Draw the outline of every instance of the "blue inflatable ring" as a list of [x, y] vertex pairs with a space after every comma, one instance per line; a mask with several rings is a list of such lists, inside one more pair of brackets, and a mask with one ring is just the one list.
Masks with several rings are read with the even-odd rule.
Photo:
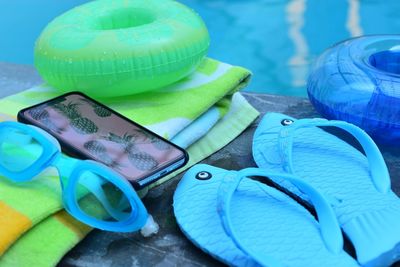
[[307, 87], [309, 98], [316, 109], [326, 118], [342, 120], [358, 125], [373, 137], [376, 142], [400, 146], [400, 35], [373, 35], [350, 39], [327, 49], [317, 60], [310, 74]]

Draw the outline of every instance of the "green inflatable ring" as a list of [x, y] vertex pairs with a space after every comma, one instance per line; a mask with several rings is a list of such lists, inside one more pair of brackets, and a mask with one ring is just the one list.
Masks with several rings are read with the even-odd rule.
[[63, 14], [55, 19], [46, 27], [37, 40], [35, 48], [35, 65], [44, 80], [53, 87], [63, 92], [74, 90], [78, 90], [95, 97], [107, 97], [129, 95], [159, 88], [179, 80], [186, 76], [194, 70], [205, 56], [209, 46], [209, 37], [208, 32], [201, 18], [193, 11], [187, 7], [177, 2], [169, 0], [98, 0], [77, 7]]

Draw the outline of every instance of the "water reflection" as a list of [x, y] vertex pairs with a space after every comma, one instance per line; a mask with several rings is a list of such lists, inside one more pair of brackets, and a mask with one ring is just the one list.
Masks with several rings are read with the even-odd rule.
[[212, 42], [209, 55], [220, 60], [248, 67], [254, 74], [253, 79], [247, 90], [257, 92], [262, 92], [289, 95], [306, 96], [305, 84], [311, 63], [324, 49], [342, 40], [363, 34], [400, 33], [400, 21], [396, 19], [400, 8], [400, 1], [392, 0], [383, 2], [379, 1], [342, 0], [338, 1], [332, 0], [292, 0], [288, 1], [256, 0], [182, 0], [182, 2], [194, 8], [204, 19], [210, 32]]
[[303, 86], [306, 81], [306, 76], [308, 72], [308, 60], [307, 60], [309, 51], [307, 41], [305, 37], [302, 32], [302, 29], [304, 25], [304, 16], [306, 5], [306, 0], [291, 0], [286, 6], [286, 17], [288, 24], [288, 37], [292, 42], [294, 46], [294, 52], [292, 56], [288, 59], [288, 68], [290, 72], [291, 82], [291, 87], [296, 87]]
[[359, 11], [360, 5], [359, 0], [348, 0], [348, 7], [349, 5], [348, 11], [348, 15], [346, 25], [347, 30], [348, 30], [351, 37], [354, 37], [363, 35], [363, 31], [360, 24], [360, 18]]
[[[248, 67], [254, 74], [253, 79], [247, 90], [261, 92], [290, 95], [306, 96], [305, 84], [311, 63], [323, 50], [341, 40], [364, 34], [400, 33], [400, 22], [397, 18], [400, 11], [400, 1], [396, 0], [381, 1], [377, 0], [227, 0], [177, 0], [196, 10], [204, 19], [210, 32], [211, 40], [210, 56], [229, 63]], [[55, 1], [47, 0], [21, 0], [17, 1], [3, 1], [0, 10], [0, 61], [8, 61], [29, 64], [33, 64], [33, 49], [34, 41], [45, 26], [51, 19], [74, 6], [87, 2], [88, 0]]]

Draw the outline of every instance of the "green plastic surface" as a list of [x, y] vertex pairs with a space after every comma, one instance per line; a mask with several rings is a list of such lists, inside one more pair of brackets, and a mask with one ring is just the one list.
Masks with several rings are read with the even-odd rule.
[[78, 90], [94, 97], [108, 97], [134, 94], [159, 88], [175, 82], [191, 73], [206, 55], [209, 45], [209, 35], [204, 23], [200, 17], [192, 10], [177, 2], [169, 0], [98, 0], [77, 7], [63, 14], [52, 21], [43, 31], [37, 41], [35, 48], [35, 65], [44, 80], [49, 84], [62, 92]]

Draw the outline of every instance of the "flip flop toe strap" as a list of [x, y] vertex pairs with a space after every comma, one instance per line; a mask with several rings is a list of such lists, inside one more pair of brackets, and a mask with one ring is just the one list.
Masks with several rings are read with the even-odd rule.
[[389, 173], [382, 155], [377, 146], [368, 134], [358, 127], [352, 124], [342, 121], [319, 119], [302, 119], [294, 121], [292, 124], [283, 127], [279, 134], [279, 147], [284, 166], [287, 171], [294, 174], [292, 153], [293, 149], [293, 143], [295, 136], [295, 132], [299, 129], [313, 127], [337, 127], [349, 133], [359, 142], [363, 149], [368, 161], [371, 175], [372, 182], [377, 190], [382, 193], [386, 193], [390, 191], [391, 183]]
[[231, 238], [237, 247], [258, 263], [264, 266], [282, 266], [282, 263], [272, 257], [261, 252], [245, 246], [237, 233], [231, 219], [231, 203], [233, 196], [242, 180], [251, 176], [257, 176], [267, 178], [278, 178], [287, 180], [297, 186], [301, 191], [309, 196], [315, 208], [318, 217], [322, 239], [327, 249], [336, 254], [342, 251], [343, 247], [343, 237], [335, 214], [328, 201], [319, 192], [306, 182], [290, 174], [270, 173], [261, 169], [253, 168], [249, 168], [236, 172], [231, 172], [226, 175], [220, 185], [217, 198], [217, 209], [223, 226], [225, 231]]

